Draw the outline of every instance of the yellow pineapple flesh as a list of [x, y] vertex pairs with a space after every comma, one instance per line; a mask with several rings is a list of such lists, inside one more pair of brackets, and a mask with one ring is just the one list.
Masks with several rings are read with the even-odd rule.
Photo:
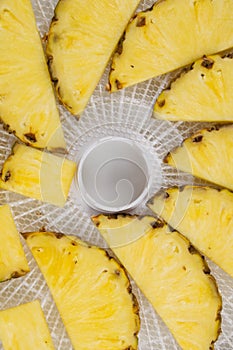
[[[189, 241], [177, 232], [172, 230], [163, 222], [152, 217], [143, 218], [135, 216], [131, 216], [131, 228], [136, 232], [139, 224], [141, 230], [142, 222], [145, 222], [145, 234], [137, 240], [121, 246], [112, 248], [114, 252], [166, 324], [183, 350], [207, 350], [214, 348], [214, 343], [218, 337], [221, 321], [220, 313], [221, 307], [221, 299], [214, 279], [210, 274], [209, 268], [201, 256], [190, 243]], [[108, 239], [111, 235], [112, 229], [116, 233], [120, 233], [124, 226], [130, 227], [129, 218], [119, 215], [119, 219], [111, 216], [100, 215], [92, 218], [98, 229], [111, 247], [111, 243]], [[151, 228], [148, 232], [148, 220], [151, 220]]]
[[109, 60], [127, 24], [140, 1], [138, 0], [105, 0], [93, 2], [92, 0], [60, 0], [55, 10], [55, 14], [49, 32], [48, 37], [47, 52], [51, 74], [53, 79], [58, 96], [63, 104], [72, 114], [77, 115], [83, 111], [100, 79]]
[[188, 72], [186, 71], [172, 83], [170, 87], [162, 92], [159, 96], [154, 107], [154, 117], [160, 119], [174, 121], [180, 120], [187, 121], [233, 121], [233, 107], [232, 98], [233, 90], [232, 86], [233, 74], [233, 60], [231, 55], [222, 57], [218, 55], [213, 56], [205, 56], [194, 64]]
[[190, 240], [194, 246], [211, 259], [233, 277], [233, 263], [232, 259], [233, 245], [233, 193], [225, 189], [219, 190], [210, 187], [186, 186], [181, 188], [176, 187], [167, 189], [157, 194], [149, 201], [148, 205], [155, 213], [159, 215], [175, 229], [177, 230]]
[[105, 250], [93, 246], [89, 246], [75, 236], [68, 236], [47, 232], [37, 232], [33, 233], [24, 234], [29, 247], [37, 262], [46, 280], [62, 318], [75, 350], [125, 350], [127, 349], [134, 350], [138, 349], [138, 344], [137, 335], [139, 328], [138, 304], [135, 298], [131, 292], [131, 286], [123, 268], [112, 258], [109, 257]]
[[53, 204], [61, 207], [64, 206], [67, 199], [74, 174], [76, 170], [76, 163], [63, 157], [59, 157], [49, 153], [45, 152], [20, 144], [15, 144], [13, 148], [12, 153], [5, 162], [2, 169], [0, 179], [0, 188], [18, 193], [35, 199]]
[[168, 72], [191, 63], [205, 55], [214, 54], [233, 46], [232, 28], [233, 14], [233, 4], [231, 0], [167, 0], [156, 2], [152, 8], [146, 11], [138, 13], [126, 29], [124, 38], [120, 44], [120, 50], [117, 50], [113, 58], [110, 76], [111, 91], [115, 91], [151, 78]]
[[36, 300], [26, 304], [22, 304], [18, 306], [13, 308], [0, 311], [0, 339], [2, 342], [4, 350], [30, 350], [34, 349], [43, 350], [55, 350], [45, 318], [39, 302], [40, 301]]
[[54, 94], [45, 58], [39, 34], [37, 30], [35, 19], [30, 0], [2, 0], [0, 4], [0, 49], [1, 53], [0, 58], [0, 112], [1, 120], [8, 131], [12, 132], [24, 142], [38, 148], [46, 148], [50, 149], [65, 148], [65, 143]]
[[233, 148], [233, 125], [227, 125], [229, 126], [216, 127], [201, 130], [185, 140], [184, 140], [182, 145], [174, 149], [165, 157], [164, 162], [180, 170], [191, 173], [195, 176], [216, 184], [227, 188], [233, 190], [232, 172], [233, 166], [232, 150]]
[[20, 240], [19, 234], [15, 225], [9, 205], [0, 206], [0, 220], [1, 224], [0, 233], [0, 239], [1, 243], [0, 248], [0, 282], [6, 281], [11, 278], [16, 278], [24, 275], [29, 272], [29, 268], [27, 260], [22, 246]]

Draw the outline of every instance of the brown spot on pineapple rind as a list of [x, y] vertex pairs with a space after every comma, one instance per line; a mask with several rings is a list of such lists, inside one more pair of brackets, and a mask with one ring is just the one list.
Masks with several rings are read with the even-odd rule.
[[[119, 268], [115, 270], [115, 274], [116, 273], [118, 277], [119, 272], [120, 274], [120, 275], [124, 276], [127, 280], [128, 284], [127, 287], [127, 291], [131, 297], [133, 310], [134, 314], [138, 317], [134, 319], [138, 322], [136, 322], [136, 329], [134, 333], [134, 335], [136, 338], [138, 334], [140, 329], [140, 323], [139, 308], [139, 304], [137, 299], [132, 290], [132, 286], [128, 277], [127, 272], [124, 266], [114, 257], [112, 257], [110, 256], [108, 251], [107, 250], [103, 250], [103, 251], [110, 260], [112, 260], [116, 261], [119, 266]], [[130, 346], [125, 349], [125, 350], [129, 349], [130, 350], [137, 350]]]
[[212, 350], [214, 349], [214, 344], [217, 340], [221, 332], [221, 324], [222, 316], [221, 318], [222, 303], [222, 299], [220, 293], [219, 295], [218, 287], [217, 283], [214, 277], [214, 276], [211, 275], [211, 272], [204, 257], [199, 253], [197, 249], [190, 244], [188, 248], [191, 254], [197, 254], [201, 257], [203, 264], [203, 273], [207, 275], [216, 290], [216, 294], [217, 294], [220, 300], [220, 304], [218, 309], [216, 315], [215, 321], [220, 323], [219, 324], [218, 330], [216, 334], [216, 338], [212, 340], [211, 345], [209, 349]]
[[0, 116], [0, 123], [3, 124], [3, 129], [9, 133], [10, 134], [16, 135], [16, 131], [11, 129], [10, 125], [5, 123], [4, 122], [1, 118]]
[[44, 43], [46, 43], [48, 39], [48, 33], [43, 33], [45, 34], [41, 37], [41, 41]]
[[171, 153], [170, 152], [164, 157], [163, 162], [165, 163], [169, 163], [169, 158], [171, 158]]
[[34, 133], [27, 133], [23, 135], [25, 136], [25, 137], [29, 142], [33, 143], [36, 143], [37, 141], [36, 137]]
[[231, 53], [228, 53], [222, 56], [223, 60], [225, 58], [233, 59], [233, 52], [229, 52]]
[[[220, 307], [219, 308], [217, 312], [217, 314], [215, 320], [221, 322], [222, 318], [221, 316], [222, 306]], [[220, 334], [221, 330], [222, 329], [219, 329], [219, 333], [218, 336]]]
[[[3, 122], [3, 129], [8, 132], [11, 132], [10, 127], [10, 125], [8, 124], [4, 124]], [[1, 122], [2, 122], [2, 121], [1, 120]]]
[[73, 107], [68, 104], [68, 103], [64, 101], [61, 91], [61, 87], [58, 85], [59, 81], [58, 82], [55, 86], [59, 100], [61, 104], [65, 107], [72, 113]]
[[110, 221], [112, 219], [116, 220], [120, 217], [124, 218], [127, 217], [132, 217], [132, 215], [124, 213], [119, 214], [115, 213], [117, 214], [108, 214], [107, 217]]
[[[168, 91], [171, 90], [173, 83], [174, 83], [178, 80], [184, 75], [190, 71], [193, 70], [195, 62], [193, 62], [193, 63], [183, 68], [178, 75], [177, 75], [169, 81], [169, 83], [164, 90], [164, 91]], [[166, 102], [164, 99], [164, 103], [163, 105], [163, 101], [161, 101], [162, 106], [159, 106], [158, 101], [157, 99], [156, 104], [161, 108], [163, 107]]]
[[96, 227], [98, 228], [100, 225], [101, 224], [100, 221], [99, 221], [94, 218], [93, 217], [93, 221]]
[[135, 314], [139, 315], [139, 305], [138, 301], [136, 297], [132, 292], [132, 289], [130, 293], [131, 294], [133, 305], [133, 309]]
[[108, 93], [109, 92], [111, 91], [111, 87], [110, 83], [107, 83], [105, 87], [105, 89]]
[[51, 26], [57, 22], [58, 20], [59, 22], [59, 18], [57, 16], [57, 12], [56, 14], [57, 7], [56, 7], [54, 12], [56, 13], [54, 15], [51, 22]]
[[48, 67], [52, 82], [54, 83], [55, 89], [58, 83], [58, 78], [54, 76], [53, 67], [52, 68], [53, 64], [53, 56], [49, 55], [48, 56], [47, 63]]
[[194, 255], [195, 254], [199, 254], [198, 250], [191, 244], [190, 244], [188, 248], [188, 249], [190, 253], [190, 254]]
[[[221, 329], [222, 315], [221, 317], [222, 305], [222, 300], [221, 296], [218, 292], [218, 294], [221, 300], [221, 304], [218, 309], [217, 312], [216, 316], [215, 321], [219, 323], [219, 327], [216, 333], [216, 338], [212, 340], [210, 348], [212, 350], [214, 350], [214, 344], [217, 340], [219, 336], [220, 335], [222, 330]], [[213, 276], [211, 276], [214, 283], [216, 287], [217, 291], [218, 291], [218, 287], [216, 281]]]
[[150, 224], [153, 229], [162, 228], [164, 227], [165, 223], [165, 222], [160, 219], [157, 219], [157, 220], [151, 223]]
[[[50, 69], [51, 64], [52, 66], [53, 60], [53, 56], [49, 55], [48, 54], [47, 63]], [[53, 79], [55, 77], [52, 77], [52, 81]]]
[[157, 101], [157, 104], [159, 108], [160, 108], [164, 107], [166, 102], [165, 103], [165, 99], [164, 99], [160, 101]]
[[9, 181], [11, 177], [11, 173], [10, 170], [8, 170], [5, 175], [3, 181], [5, 182]]
[[20, 232], [20, 233], [23, 237], [23, 238], [27, 240], [27, 238], [28, 238], [33, 234], [30, 232], [25, 232], [27, 233]]
[[192, 140], [192, 142], [197, 143], [202, 141], [203, 137], [203, 135], [199, 135], [195, 136]]
[[64, 237], [65, 235], [62, 233], [54, 233], [54, 236], [58, 239], [60, 239]]
[[121, 55], [123, 50], [123, 41], [124, 43], [126, 33], [124, 32], [118, 43], [116, 50], [116, 53], [119, 55]]
[[146, 17], [142, 16], [143, 17], [138, 17], [137, 20], [136, 27], [142, 27], [146, 25]]
[[211, 272], [209, 267], [206, 262], [205, 262], [203, 270], [204, 274], [205, 274], [209, 275]]
[[214, 125], [216, 126], [212, 126], [211, 128], [205, 129], [209, 132], [216, 131], [218, 131], [220, 130], [220, 126]]
[[116, 274], [114, 275], [121, 276], [121, 272], [120, 269], [116, 269], [114, 273]]
[[170, 233], [177, 232], [175, 228], [174, 228], [169, 224], [167, 224], [167, 226], [169, 230]]
[[59, 85], [59, 79], [54, 75], [53, 64], [53, 57], [50, 55], [49, 54], [47, 62], [51, 79], [54, 85], [60, 104], [64, 106], [66, 108], [72, 113], [73, 108], [68, 103], [63, 100], [63, 95], [62, 97], [61, 89]]
[[123, 89], [123, 85], [117, 78], [115, 81], [116, 86], [118, 90]]
[[55, 86], [55, 88], [58, 83], [58, 78], [53, 78], [51, 79]]
[[206, 57], [208, 56], [203, 56], [203, 60], [201, 64], [202, 67], [203, 65], [203, 67], [208, 69], [212, 69], [213, 66], [215, 62], [213, 59]]
[[11, 278], [17, 278], [21, 277], [27, 273], [28, 272], [22, 269], [18, 271], [14, 271], [11, 275]]

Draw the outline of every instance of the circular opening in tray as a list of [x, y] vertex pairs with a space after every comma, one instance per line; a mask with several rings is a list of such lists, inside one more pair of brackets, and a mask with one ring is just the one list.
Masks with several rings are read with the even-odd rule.
[[149, 181], [149, 173], [146, 159], [141, 148], [133, 141], [119, 137], [109, 137], [100, 140], [87, 149], [83, 155], [79, 163], [78, 174], [78, 185], [82, 196], [87, 205], [98, 211], [107, 212], [120, 212], [132, 209], [138, 206], [148, 193]]

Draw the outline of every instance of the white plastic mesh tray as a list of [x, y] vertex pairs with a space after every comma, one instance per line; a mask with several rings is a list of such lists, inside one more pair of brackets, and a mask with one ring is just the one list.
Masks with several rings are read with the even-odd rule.
[[[170, 75], [148, 81], [110, 95], [105, 89], [108, 73], [108, 67], [79, 122], [60, 106], [59, 107], [68, 149], [68, 158], [78, 161], [84, 151], [92, 142], [107, 136], [117, 136], [126, 137], [140, 144], [148, 158], [150, 163], [150, 170], [153, 175], [148, 197], [152, 196], [160, 188], [175, 184], [179, 185], [196, 182], [190, 175], [179, 173], [163, 164], [162, 159], [170, 149], [181, 143], [182, 139], [204, 125], [195, 123], [171, 123], [151, 119], [152, 107], [157, 95], [170, 79]], [[48, 230], [77, 235], [88, 242], [105, 247], [103, 240], [89, 218], [94, 212], [87, 208], [80, 198], [77, 186], [74, 180], [67, 204], [62, 209], [30, 199], [5, 191], [0, 191], [0, 204], [7, 203], [11, 206], [18, 229], [22, 232], [35, 231], [44, 227]], [[29, 251], [24, 245], [30, 264], [31, 272], [24, 277], [6, 282], [0, 284], [0, 307], [3, 309], [36, 299], [40, 300], [48, 322], [56, 349], [65, 350], [70, 350], [72, 347], [47, 286]], [[141, 327], [139, 335], [139, 350], [180, 350], [178, 346], [162, 321], [142, 294], [133, 283], [133, 288], [140, 305]], [[216, 344], [215, 349], [220, 350], [231, 350], [233, 341], [233, 279], [226, 275], [220, 268], [208, 261], [213, 275], [217, 280], [223, 300], [222, 323], [222, 332]], [[42, 37], [46, 33], [52, 16], [56, 1], [32, 0], [38, 26]], [[0, 166], [11, 151], [11, 147], [15, 141], [15, 137], [7, 134], [1, 127], [0, 132]], [[146, 207], [144, 202], [134, 211], [139, 214], [152, 214]], [[151, 6], [154, 1], [141, 1], [140, 10]]]

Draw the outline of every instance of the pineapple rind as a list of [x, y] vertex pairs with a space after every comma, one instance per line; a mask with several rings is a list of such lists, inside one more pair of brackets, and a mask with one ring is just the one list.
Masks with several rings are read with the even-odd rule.
[[191, 63], [205, 55], [211, 55], [229, 48], [233, 46], [232, 28], [233, 14], [233, 4], [231, 0], [217, 0], [213, 1], [209, 0], [168, 0], [156, 2], [152, 8], [146, 11], [138, 13], [133, 20], [126, 28], [124, 39], [120, 44], [120, 48], [114, 53], [109, 80], [112, 92], [171, 71]]
[[28, 264], [23, 248], [20, 241], [20, 238], [15, 225], [9, 205], [0, 206], [0, 223], [1, 221], [0, 238], [1, 243], [0, 248], [0, 282], [2, 282], [12, 278], [16, 278], [25, 275], [30, 270]]
[[101, 77], [113, 51], [125, 28], [140, 1], [138, 0], [105, 0], [94, 2], [91, 0], [67, 0], [65, 1], [59, 1], [55, 10], [55, 15], [50, 27], [48, 36], [47, 53], [52, 78], [55, 83], [55, 87], [59, 98], [64, 105], [72, 114], [77, 115], [82, 113]]
[[45, 318], [39, 302], [40, 301], [36, 300], [26, 304], [22, 304], [18, 306], [13, 308], [0, 311], [0, 339], [2, 342], [4, 350], [30, 350], [34, 349], [47, 350], [55, 350]]
[[[146, 233], [151, 230], [151, 225], [155, 222], [155, 218], [151, 216], [140, 217], [139, 221], [137, 215], [132, 215], [132, 216], [121, 214], [109, 214], [107, 218], [103, 216], [101, 221], [103, 225], [105, 223], [107, 224], [110, 217], [112, 219], [111, 224], [111, 230], [105, 232], [105, 237], [110, 247], [113, 248], [128, 245], [142, 237]], [[134, 221], [138, 222], [137, 223], [137, 231], [135, 228]], [[98, 228], [98, 223], [96, 223], [96, 224]], [[120, 231], [119, 229], [120, 226]]]
[[73, 345], [74, 349], [85, 350], [113, 350], [138, 349], [138, 344], [137, 335], [139, 328], [138, 304], [135, 298], [132, 294], [130, 284], [123, 268], [102, 249], [93, 246], [89, 246], [76, 237], [48, 232], [36, 232], [24, 234], [28, 245], [32, 252], [46, 280], [55, 301]]
[[[136, 241], [124, 246], [112, 248], [114, 252], [140, 288], [167, 325], [170, 330], [183, 350], [200, 350], [212, 348], [214, 343], [217, 339], [220, 331], [221, 319], [220, 312], [222, 303], [215, 280], [210, 274], [209, 268], [202, 257], [193, 247], [188, 240], [176, 231], [171, 232], [168, 226], [163, 222], [159, 220], [153, 223], [150, 231]], [[100, 215], [92, 219], [105, 239], [108, 235], [108, 233], [112, 228], [112, 220], [116, 224], [116, 219], [113, 220], [104, 215]], [[133, 217], [135, 228], [137, 231], [137, 223]], [[120, 217], [121, 225], [124, 225], [122, 217]], [[119, 224], [119, 233], [121, 228]]]
[[65, 143], [54, 94], [39, 34], [37, 30], [35, 19], [30, 0], [2, 0], [0, 4], [0, 48], [1, 52], [0, 61], [0, 110], [1, 120], [5, 125], [5, 129], [13, 133], [24, 142], [34, 147], [51, 149], [64, 148], [66, 147]]
[[216, 127], [201, 130], [183, 141], [182, 145], [174, 149], [165, 157], [164, 162], [171, 166], [213, 183], [227, 188], [233, 190], [232, 172], [233, 166], [232, 150], [233, 148], [233, 125], [229, 125], [227, 126]]
[[163, 91], [158, 97], [154, 107], [154, 117], [160, 119], [174, 121], [182, 120], [187, 121], [233, 121], [233, 107], [232, 98], [233, 90], [232, 86], [233, 74], [233, 60], [231, 56], [225, 56], [216, 55], [212, 56], [206, 56], [196, 62], [189, 71], [185, 71], [171, 84], [170, 88]]
[[0, 188], [11, 191], [36, 199], [56, 205], [61, 207], [65, 205], [68, 195], [72, 180], [76, 170], [76, 163], [63, 157], [59, 157], [49, 153], [45, 152], [20, 144], [16, 143], [13, 148], [12, 153], [5, 162], [2, 169], [0, 180]]
[[204, 254], [211, 259], [233, 277], [233, 263], [231, 258], [233, 249], [233, 193], [225, 189], [219, 190], [210, 187], [194, 186], [187, 186], [180, 188], [176, 187], [167, 189], [159, 194], [155, 195], [148, 205], [150, 209], [159, 215], [175, 229], [180, 232], [191, 241], [193, 245], [199, 249]]

